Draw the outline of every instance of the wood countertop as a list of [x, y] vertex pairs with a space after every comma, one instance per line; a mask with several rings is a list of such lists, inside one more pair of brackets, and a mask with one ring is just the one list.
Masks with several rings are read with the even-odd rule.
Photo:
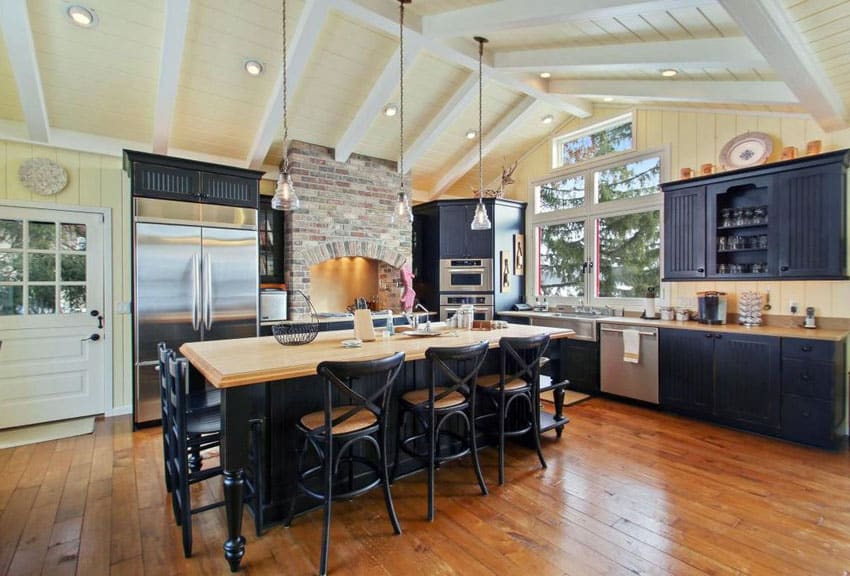
[[347, 361], [377, 359], [401, 351], [405, 352], [407, 361], [425, 359], [425, 351], [431, 346], [464, 346], [487, 340], [490, 348], [497, 348], [501, 337], [525, 337], [547, 333], [554, 339], [571, 337], [573, 330], [509, 324], [508, 328], [485, 331], [470, 331], [435, 328], [443, 331], [443, 335], [430, 337], [396, 335], [389, 338], [364, 343], [360, 348], [344, 348], [340, 342], [352, 338], [352, 330], [321, 332], [314, 341], [307, 345], [285, 346], [278, 343], [274, 337], [262, 337], [185, 343], [179, 350], [206, 378], [214, 387], [223, 388], [315, 375], [318, 364], [324, 360]]
[[[635, 317], [627, 317], [600, 316], [587, 318], [601, 322], [661, 328], [695, 330], [721, 333], [742, 334], [834, 341], [842, 341], [850, 334], [847, 330], [827, 329], [822, 328], [806, 329], [800, 326], [766, 325], [750, 327], [736, 324], [715, 325], [701, 324], [696, 321], [667, 321], [646, 319]], [[511, 312], [500, 312], [499, 316], [558, 319], [554, 313], [509, 311]]]

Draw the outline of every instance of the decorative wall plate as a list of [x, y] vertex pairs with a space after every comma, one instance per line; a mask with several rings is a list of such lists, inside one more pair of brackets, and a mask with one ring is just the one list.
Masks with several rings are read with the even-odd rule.
[[20, 181], [25, 187], [34, 192], [41, 195], [54, 195], [64, 189], [68, 181], [67, 173], [63, 167], [54, 161], [48, 158], [32, 158], [23, 162], [19, 169], [19, 177]]
[[720, 153], [719, 160], [724, 169], [734, 169], [748, 167], [765, 163], [772, 152], [772, 139], [768, 134], [761, 132], [747, 132], [731, 139], [725, 144]]

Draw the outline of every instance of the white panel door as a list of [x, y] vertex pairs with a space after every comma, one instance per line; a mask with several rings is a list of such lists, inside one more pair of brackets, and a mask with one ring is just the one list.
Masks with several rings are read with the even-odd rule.
[[104, 324], [104, 227], [103, 214], [49, 209], [0, 206], [0, 428], [4, 428], [65, 419], [104, 412], [105, 358], [111, 343], [106, 342]]

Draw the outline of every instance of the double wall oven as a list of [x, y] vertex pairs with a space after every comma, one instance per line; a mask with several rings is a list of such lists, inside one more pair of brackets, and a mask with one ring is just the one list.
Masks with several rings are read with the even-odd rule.
[[494, 309], [493, 294], [474, 295], [470, 294], [458, 294], [442, 293], [440, 296], [440, 320], [444, 321], [454, 315], [462, 305], [472, 305], [474, 313], [474, 320], [492, 320], [494, 315]]
[[494, 315], [493, 276], [493, 260], [489, 258], [469, 258], [465, 259], [440, 259], [440, 320], [444, 321], [454, 315], [462, 305], [473, 305], [474, 320], [492, 320]]

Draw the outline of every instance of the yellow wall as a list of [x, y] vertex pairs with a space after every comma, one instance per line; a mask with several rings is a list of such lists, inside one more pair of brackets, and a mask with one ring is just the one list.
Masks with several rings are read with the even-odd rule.
[[[72, 151], [0, 140], [0, 200], [41, 202], [47, 204], [72, 205], [99, 207], [108, 207], [112, 209], [112, 287], [114, 304], [123, 301], [130, 302], [132, 293], [130, 265], [130, 213], [129, 194], [123, 191], [124, 179], [121, 158]], [[132, 388], [131, 319], [130, 315], [113, 314], [113, 407], [128, 407], [132, 402]], [[56, 196], [46, 197], [32, 193], [21, 184], [18, 177], [18, 171], [22, 162], [33, 157], [46, 157], [55, 160], [65, 168], [68, 174], [68, 186]]]
[[[806, 142], [817, 139], [823, 142], [823, 152], [850, 147], [850, 130], [826, 134], [815, 122], [800, 117], [748, 114], [731, 114], [696, 111], [640, 109], [634, 109], [636, 149], [640, 151], [670, 146], [670, 177], [677, 180], [680, 167], [690, 167], [696, 171], [702, 163], [717, 164], [720, 151], [728, 140], [747, 131], [762, 131], [772, 136], [773, 152], [769, 161], [778, 160], [784, 146], [796, 146], [800, 154], [805, 151]], [[797, 300], [802, 307], [815, 306], [817, 316], [850, 318], [850, 281], [826, 281], [722, 282], [687, 282], [671, 283], [665, 287], [671, 304], [694, 306], [695, 291], [718, 289], [730, 294], [730, 311], [735, 311], [737, 293], [747, 290], [770, 291], [772, 314], [788, 314], [788, 304], [791, 299]], [[531, 181], [545, 177], [551, 170], [551, 143], [546, 139], [522, 158], [514, 175], [515, 183], [506, 193], [510, 197], [530, 202]], [[561, 127], [559, 134], [568, 133], [629, 111], [630, 108], [597, 106], [592, 117], [585, 119], [573, 119]]]

